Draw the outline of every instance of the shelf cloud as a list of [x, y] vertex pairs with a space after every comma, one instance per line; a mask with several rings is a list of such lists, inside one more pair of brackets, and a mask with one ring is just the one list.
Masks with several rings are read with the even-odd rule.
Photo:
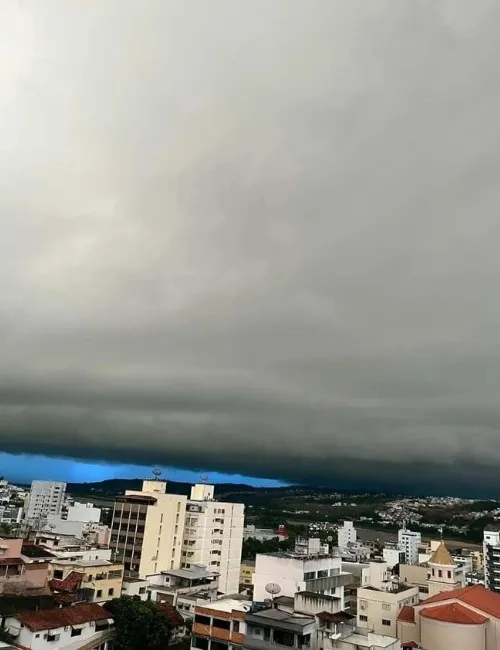
[[0, 12], [0, 450], [74, 458], [164, 465], [352, 487], [411, 489], [496, 493], [500, 460], [500, 254], [500, 132], [499, 3], [493, 0], [415, 2], [411, 0], [380, 0], [376, 3], [334, 0], [198, 0], [188, 3], [167, 0], [39, 3], [3, 2]]

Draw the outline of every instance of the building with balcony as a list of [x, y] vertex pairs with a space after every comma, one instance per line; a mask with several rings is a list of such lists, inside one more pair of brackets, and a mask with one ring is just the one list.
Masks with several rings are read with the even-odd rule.
[[500, 646], [500, 595], [477, 585], [450, 591], [441, 592], [421, 602], [415, 606], [406, 606], [399, 612], [397, 624], [397, 633], [402, 642], [403, 646], [436, 650], [497, 650]]
[[214, 501], [214, 486], [210, 485], [200, 484], [192, 487], [191, 496], [186, 506], [186, 516], [183, 539], [181, 568], [189, 568], [195, 565], [205, 566], [210, 570], [216, 571], [219, 575], [219, 590], [223, 593], [233, 594], [238, 593], [239, 587], [241, 555], [243, 540], [244, 516], [244, 504]]
[[483, 550], [484, 566], [485, 586], [489, 589], [500, 593], [500, 526], [496, 525], [488, 525], [485, 529], [483, 535]]
[[[218, 573], [210, 571], [205, 567], [194, 566], [188, 569], [167, 570], [146, 577], [149, 583], [148, 590], [150, 595], [150, 599], [156, 602], [167, 602], [175, 606], [187, 596], [195, 597], [201, 599], [211, 601], [216, 600], [218, 593]], [[181, 610], [186, 608], [180, 607]]]
[[6, 619], [6, 629], [14, 638], [15, 647], [25, 650], [53, 650], [59, 648], [66, 650], [110, 650], [113, 633], [112, 626], [113, 622], [112, 615], [99, 605], [95, 604], [82, 604], [69, 607], [18, 613]]
[[240, 600], [229, 598], [225, 598], [214, 602], [196, 607], [191, 640], [191, 650], [242, 650], [247, 629], [246, 616], [252, 605], [251, 601]]
[[418, 588], [402, 584], [395, 584], [390, 590], [380, 589], [370, 586], [359, 588], [357, 594], [357, 627], [367, 632], [388, 636], [397, 637], [397, 616], [404, 606], [412, 606], [418, 604], [419, 600]]
[[51, 563], [50, 572], [50, 587], [55, 593], [62, 592], [81, 591], [85, 601], [95, 603], [103, 603], [121, 596], [124, 569], [123, 564], [104, 560], [58, 560]]
[[398, 545], [401, 551], [403, 551], [405, 555], [405, 563], [410, 564], [417, 564], [419, 561], [419, 548], [421, 544], [421, 533], [412, 531], [405, 528], [398, 530]]
[[25, 514], [27, 520], [32, 523], [45, 520], [49, 515], [60, 515], [64, 500], [66, 487], [66, 483], [62, 482], [46, 481], [40, 481], [36, 480], [32, 482], [30, 492], [27, 501], [26, 513]]
[[49, 554], [43, 551], [43, 557], [38, 556], [35, 561], [30, 545], [23, 546], [23, 539], [0, 539], [0, 595], [16, 593], [32, 594], [43, 591], [47, 586], [49, 575]]
[[342, 612], [335, 614], [330, 614], [323, 612], [316, 615], [317, 627], [316, 631], [317, 637], [316, 647], [327, 650], [401, 650], [401, 644], [398, 638], [385, 634], [379, 634], [356, 627], [356, 617], [346, 612]]
[[342, 526], [338, 527], [338, 546], [342, 549], [346, 549], [357, 541], [357, 532], [352, 521], [344, 521]]
[[134, 577], [144, 578], [163, 570], [180, 568], [186, 509], [186, 496], [166, 494], [166, 482], [157, 480], [144, 480], [141, 491], [126, 491], [125, 495], [116, 500], [113, 511], [110, 546], [115, 555], [123, 561], [126, 571]]
[[344, 606], [344, 586], [352, 581], [350, 575], [342, 572], [342, 558], [324, 554], [308, 555], [292, 552], [285, 552], [281, 553], [258, 554], [256, 558], [255, 571], [252, 578], [254, 587], [254, 601], [261, 602], [270, 598], [270, 594], [266, 591], [266, 585], [273, 583], [279, 586], [281, 596], [294, 597], [297, 592], [304, 591], [339, 597], [342, 610]]

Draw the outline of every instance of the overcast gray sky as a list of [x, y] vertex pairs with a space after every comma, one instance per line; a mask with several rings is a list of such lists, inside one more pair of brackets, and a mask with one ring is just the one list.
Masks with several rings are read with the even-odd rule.
[[0, 449], [76, 457], [163, 464], [314, 482], [407, 481], [409, 467], [423, 468], [421, 477], [460, 483], [464, 467], [471, 483], [494, 481], [500, 461], [500, 213], [500, 3], [496, 0], [190, 0], [3, 1], [0, 12]]

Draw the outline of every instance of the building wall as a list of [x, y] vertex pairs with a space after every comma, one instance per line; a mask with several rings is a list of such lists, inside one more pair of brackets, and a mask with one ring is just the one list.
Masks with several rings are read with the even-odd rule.
[[457, 625], [433, 620], [427, 618], [421, 617], [420, 624], [420, 642], [422, 647], [431, 650], [490, 650], [486, 645], [486, 640], [485, 625]]
[[146, 580], [141, 580], [139, 581], [132, 581], [134, 582], [125, 581], [122, 583], [122, 587], [121, 591], [122, 595], [131, 596], [138, 596], [144, 601], [148, 599], [148, 590], [149, 582]]
[[370, 576], [370, 580], [369, 584], [374, 587], [378, 589], [382, 589], [384, 585], [386, 585], [391, 576], [391, 572], [389, 570], [386, 562], [370, 562], [369, 565]]
[[120, 563], [104, 563], [100, 565], [92, 566], [85, 566], [77, 562], [73, 564], [66, 562], [52, 562], [50, 566], [49, 577], [53, 578], [56, 571], [61, 571], [64, 578], [73, 571], [83, 574], [81, 586], [86, 589], [92, 589], [94, 593], [91, 602], [102, 604], [109, 600], [120, 597], [123, 579], [123, 565]]
[[401, 550], [405, 551], [405, 559], [407, 564], [416, 564], [419, 560], [419, 547], [421, 543], [421, 535], [419, 532], [415, 532], [405, 529], [400, 529], [398, 532], [398, 544]]
[[[212, 570], [219, 572], [219, 590], [223, 593], [237, 593], [239, 589], [241, 556], [243, 539], [244, 515], [244, 504], [231, 503], [215, 501], [199, 501], [190, 499], [187, 504], [187, 509], [182, 550], [182, 566], [188, 568], [196, 563]], [[202, 486], [207, 488], [212, 486]]]
[[139, 572], [139, 577], [143, 578], [147, 575], [163, 570], [180, 568], [182, 556], [182, 541], [184, 526], [187, 500], [185, 496], [164, 494], [158, 496], [157, 506], [148, 506], [147, 511]]
[[22, 539], [9, 538], [7, 539], [0, 539], [0, 558], [4, 559], [11, 558], [20, 558], [23, 541]]
[[40, 481], [33, 481], [31, 487], [26, 515], [27, 519], [34, 520], [47, 517], [49, 515], [56, 515], [60, 514], [65, 495], [66, 484], [62, 482]]
[[240, 584], [247, 584], [252, 585], [252, 579], [255, 569], [255, 563], [253, 562], [252, 564], [248, 564], [242, 563], [240, 567], [240, 576], [239, 580]]
[[[340, 575], [342, 563], [340, 558], [330, 556], [311, 558], [258, 554], [256, 558], [256, 565], [253, 577], [254, 593], [254, 601], [263, 601], [270, 597], [265, 588], [267, 583], [276, 583], [281, 587], [280, 595], [294, 597], [296, 592], [306, 590], [306, 574], [316, 573], [320, 571], [335, 572]], [[343, 599], [343, 587], [327, 595], [337, 595]]]
[[[416, 605], [419, 601], [418, 588], [412, 588], [397, 592], [388, 592], [366, 588], [359, 588], [357, 596], [357, 623], [358, 627], [379, 634], [397, 637], [397, 616], [404, 605]], [[385, 620], [387, 624], [383, 623]]]
[[73, 506], [69, 507], [67, 513], [67, 521], [92, 522], [98, 523], [100, 521], [101, 513], [101, 509], [95, 507], [90, 503], [84, 504], [76, 502]]
[[343, 526], [338, 528], [338, 546], [341, 548], [345, 548], [351, 543], [355, 543], [357, 539], [357, 532], [353, 525], [353, 521], [344, 521]]

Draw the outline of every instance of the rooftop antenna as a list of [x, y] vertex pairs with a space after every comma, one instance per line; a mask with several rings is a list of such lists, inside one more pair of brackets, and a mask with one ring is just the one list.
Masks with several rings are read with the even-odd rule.
[[200, 474], [200, 479], [202, 484], [206, 484], [208, 480], [208, 476], [206, 474], [202, 474], [201, 476]]
[[273, 607], [274, 609], [274, 596], [279, 594], [281, 592], [281, 588], [278, 584], [274, 583], [266, 583], [265, 588], [266, 592], [270, 594], [271, 596]]
[[152, 469], [152, 474], [154, 478], [154, 480], [158, 481], [160, 478], [162, 474], [162, 473], [161, 469], [157, 466], [154, 466]]

